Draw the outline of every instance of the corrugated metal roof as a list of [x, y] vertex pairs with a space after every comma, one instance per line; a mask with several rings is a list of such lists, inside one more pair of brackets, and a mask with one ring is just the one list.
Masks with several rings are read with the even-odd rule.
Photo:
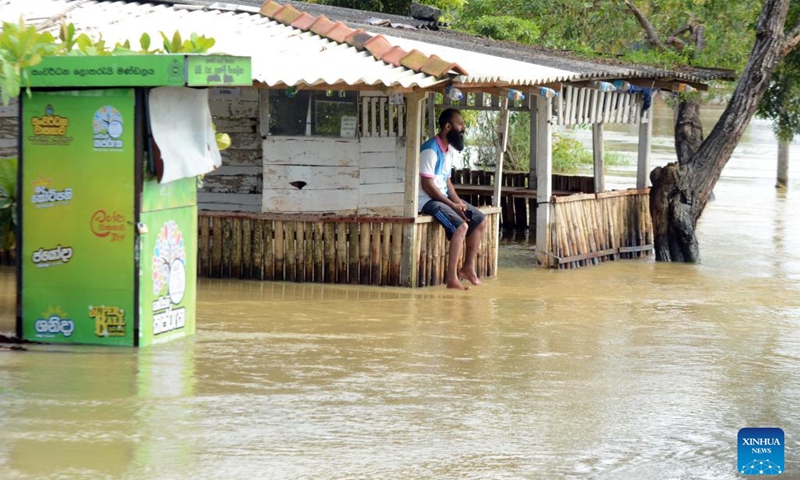
[[[81, 31], [97, 36], [101, 33], [108, 43], [129, 40], [135, 46], [141, 33], [148, 32], [156, 45], [160, 43], [160, 30], [171, 36], [177, 28], [184, 37], [193, 32], [215, 38], [217, 43], [211, 51], [252, 57], [254, 81], [271, 86], [298, 86], [337, 85], [415, 88], [439, 88], [452, 77], [456, 84], [468, 87], [515, 86], [519, 87], [594, 79], [631, 79], [678, 80], [701, 83], [709, 79], [694, 74], [662, 70], [645, 66], [619, 65], [556, 56], [529, 47], [484, 39], [453, 32], [438, 32], [384, 28], [351, 21], [372, 14], [352, 10], [291, 2], [295, 9], [273, 1], [245, 0], [250, 6], [216, 3], [212, 5], [202, 0], [189, 0], [193, 5], [174, 5], [161, 1], [145, 4], [126, 1], [48, 0], [0, 0], [0, 20], [16, 22], [21, 16], [36, 24], [60, 17], [62, 12]], [[51, 21], [50, 30], [56, 30], [58, 23]], [[304, 7], [318, 14], [303, 13]], [[282, 21], [273, 20], [262, 15], [274, 16]]]
[[[468, 34], [447, 28], [431, 29], [431, 22], [418, 20], [408, 17], [315, 4], [294, 0], [279, 0], [283, 3], [289, 4], [300, 10], [307, 11], [313, 15], [325, 15], [335, 21], [339, 21], [356, 28], [367, 28], [375, 33], [419, 41], [428, 44], [445, 46], [467, 51], [482, 53], [494, 57], [510, 59], [580, 73], [585, 78], [609, 78], [627, 75], [632, 78], [679, 79], [695, 82], [705, 82], [718, 79], [725, 80], [735, 80], [735, 72], [728, 69], [718, 69], [702, 67], [681, 67], [677, 70], [666, 70], [643, 64], [633, 64], [606, 57], [584, 58], [567, 51], [550, 49], [504, 41], [500, 41]], [[263, 0], [235, 0], [244, 5], [260, 5]], [[375, 25], [376, 18], [386, 21]], [[201, 3], [205, 0], [186, 0]]]
[[361, 52], [347, 44], [343, 44], [273, 21], [258, 14], [256, 8], [249, 12], [205, 9], [157, 4], [145, 4], [119, 1], [115, 2], [68, 0], [0, 0], [0, 21], [15, 22], [21, 17], [31, 24], [43, 25], [47, 21], [51, 32], [57, 33], [58, 23], [50, 20], [63, 16], [75, 25], [77, 30], [97, 38], [101, 35], [110, 44], [128, 40], [136, 47], [143, 32], [149, 33], [153, 46], [161, 45], [160, 31], [171, 37], [176, 29], [186, 39], [192, 32], [215, 38], [216, 44], [211, 51], [252, 57], [254, 80], [270, 86], [282, 85], [293, 86], [338, 85], [416, 88], [428, 88], [440, 82], [436, 77], [379, 61], [368, 51]]

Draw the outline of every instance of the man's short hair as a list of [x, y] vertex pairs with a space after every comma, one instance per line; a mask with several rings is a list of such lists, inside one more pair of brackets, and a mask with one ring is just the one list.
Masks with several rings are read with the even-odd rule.
[[453, 108], [449, 108], [442, 111], [438, 119], [439, 130], [442, 131], [447, 123], [451, 122], [455, 115], [461, 115], [461, 111]]

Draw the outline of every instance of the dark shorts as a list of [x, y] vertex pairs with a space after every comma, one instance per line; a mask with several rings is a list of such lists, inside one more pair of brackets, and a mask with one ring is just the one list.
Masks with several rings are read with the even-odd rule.
[[[445, 228], [447, 239], [450, 240], [456, 229], [466, 222], [465, 220], [455, 212], [452, 208], [445, 204], [436, 200], [430, 200], [422, 207], [421, 214], [430, 215]], [[469, 221], [467, 235], [471, 234], [485, 219], [485, 215], [479, 210], [468, 203], [464, 202], [467, 205], [466, 216]]]

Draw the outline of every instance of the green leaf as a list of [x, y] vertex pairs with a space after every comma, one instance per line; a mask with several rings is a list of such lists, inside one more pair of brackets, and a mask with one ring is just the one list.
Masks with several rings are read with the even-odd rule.
[[162, 38], [163, 42], [163, 48], [166, 53], [173, 53], [170, 42], [168, 38], [164, 32], [159, 32]]
[[182, 43], [181, 38], [179, 31], [176, 30], [173, 36], [172, 43], [171, 47], [173, 52], [179, 52], [181, 48]]
[[143, 33], [141, 37], [140, 38], [140, 45], [142, 50], [144, 51], [148, 51], [150, 47], [151, 40], [149, 35], [147, 33]]

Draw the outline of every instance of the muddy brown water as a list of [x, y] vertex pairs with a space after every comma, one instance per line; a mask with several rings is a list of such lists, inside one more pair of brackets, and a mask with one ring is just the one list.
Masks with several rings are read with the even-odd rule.
[[[735, 479], [737, 431], [744, 426], [775, 426], [786, 431], [786, 473], [779, 478], [800, 479], [800, 182], [794, 180], [786, 193], [775, 192], [775, 144], [767, 123], [756, 122], [728, 168], [699, 227], [703, 262], [699, 265], [656, 264], [650, 259], [611, 263], [575, 271], [534, 270], [530, 247], [524, 242], [504, 240], [498, 277], [465, 294], [434, 287], [421, 290], [201, 279], [199, 290], [198, 333], [194, 338], [140, 350], [36, 345], [25, 352], [0, 351], [0, 479], [271, 479], [567, 478], [573, 479]], [[14, 270], [0, 267], [0, 332], [13, 331]], [[657, 124], [655, 162], [669, 160], [665, 137]], [[606, 134], [623, 149], [633, 141], [632, 133]], [[800, 146], [794, 144], [791, 174], [800, 177]], [[632, 181], [623, 168], [614, 182]]]

